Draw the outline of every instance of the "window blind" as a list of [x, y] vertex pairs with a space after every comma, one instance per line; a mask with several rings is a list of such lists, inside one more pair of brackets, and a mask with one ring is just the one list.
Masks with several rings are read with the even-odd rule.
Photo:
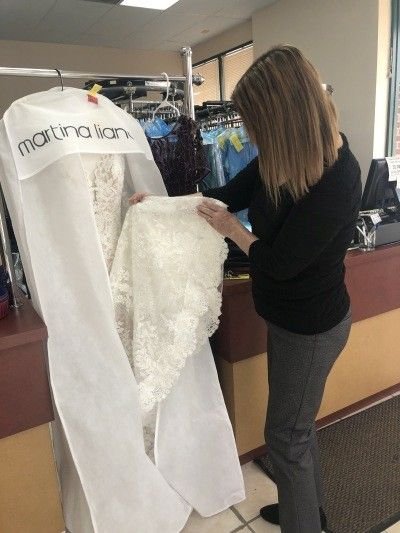
[[254, 60], [254, 53], [253, 44], [227, 54], [223, 56], [223, 98], [229, 100], [236, 85], [239, 80], [249, 67], [250, 67]]
[[219, 70], [218, 59], [214, 59], [203, 64], [197, 66], [193, 68], [193, 72], [201, 75], [205, 78], [205, 82], [200, 86], [194, 86], [194, 101], [196, 105], [201, 105], [204, 101], [221, 100], [220, 89]]

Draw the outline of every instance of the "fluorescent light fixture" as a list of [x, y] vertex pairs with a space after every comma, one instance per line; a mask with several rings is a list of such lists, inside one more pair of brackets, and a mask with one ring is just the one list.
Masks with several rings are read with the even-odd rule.
[[159, 10], [166, 10], [174, 4], [178, 2], [178, 0], [121, 0], [120, 5], [143, 8]]

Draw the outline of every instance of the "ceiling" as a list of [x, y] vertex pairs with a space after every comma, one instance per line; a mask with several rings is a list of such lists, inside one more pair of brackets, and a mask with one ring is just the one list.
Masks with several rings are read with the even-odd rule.
[[137, 49], [168, 50], [178, 51], [181, 46], [188, 45], [192, 46], [208, 39], [249, 19], [255, 11], [274, 2], [276, 0], [180, 0], [168, 10], [162, 12], [154, 10], [119, 6], [88, 0], [0, 0], [0, 39], [59, 43]]

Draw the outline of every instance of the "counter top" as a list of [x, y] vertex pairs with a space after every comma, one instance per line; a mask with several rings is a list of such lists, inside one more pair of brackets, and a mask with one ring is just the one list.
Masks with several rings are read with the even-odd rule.
[[0, 350], [4, 350], [10, 348], [23, 344], [43, 340], [47, 338], [47, 332], [45, 324], [37, 314], [29, 300], [24, 300], [24, 305], [18, 309], [10, 309], [10, 313], [4, 318], [0, 320]]
[[[400, 244], [382, 246], [371, 252], [364, 252], [357, 250], [349, 251], [345, 259], [346, 273], [346, 283], [352, 303], [353, 322], [357, 322], [400, 308]], [[225, 279], [223, 286], [223, 299], [220, 326], [212, 341], [214, 350], [227, 361], [236, 362], [264, 352], [266, 348], [266, 324], [257, 314], [254, 308], [251, 292], [251, 280], [239, 280]]]

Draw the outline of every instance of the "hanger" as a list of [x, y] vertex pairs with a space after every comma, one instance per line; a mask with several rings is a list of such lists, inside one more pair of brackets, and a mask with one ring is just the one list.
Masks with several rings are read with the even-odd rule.
[[156, 115], [159, 110], [165, 107], [169, 107], [175, 110], [177, 114], [178, 118], [180, 116], [180, 112], [178, 108], [175, 105], [168, 101], [169, 95], [169, 87], [170, 87], [168, 74], [164, 72], [163, 71], [162, 76], [165, 76], [167, 83], [167, 90], [165, 99], [164, 99], [154, 111], [152, 116], [152, 120], [154, 121]]
[[61, 70], [57, 69], [58, 68], [53, 69], [56, 71], [59, 78], [59, 79], [61, 86], [62, 91], [64, 91], [64, 86], [63, 79], [62, 75]]

